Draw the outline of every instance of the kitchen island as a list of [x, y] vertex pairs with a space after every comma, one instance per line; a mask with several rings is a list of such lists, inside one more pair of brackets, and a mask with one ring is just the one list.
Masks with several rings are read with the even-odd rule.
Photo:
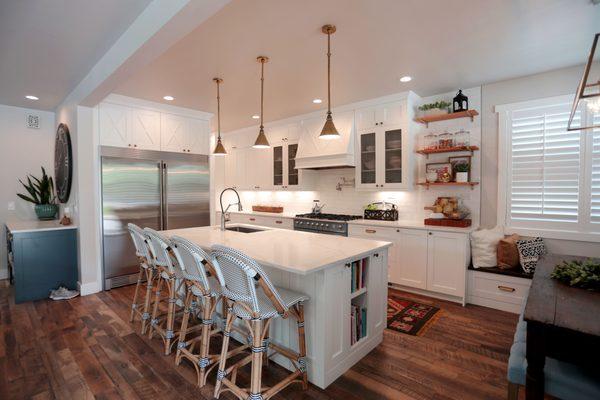
[[[273, 283], [277, 286], [304, 293], [311, 298], [304, 305], [307, 343], [307, 365], [309, 381], [319, 387], [325, 388], [373, 349], [381, 342], [386, 324], [387, 300], [387, 262], [389, 242], [362, 239], [236, 224], [227, 228], [243, 227], [259, 231], [248, 233], [229, 230], [221, 231], [219, 227], [204, 227], [162, 231], [167, 237], [178, 236], [188, 239], [208, 251], [212, 245], [218, 244], [238, 249], [256, 260], [264, 269]], [[278, 319], [272, 323], [270, 334], [272, 341], [297, 351], [297, 328], [294, 321]], [[286, 368], [292, 369], [287, 360], [276, 355], [271, 359]]]

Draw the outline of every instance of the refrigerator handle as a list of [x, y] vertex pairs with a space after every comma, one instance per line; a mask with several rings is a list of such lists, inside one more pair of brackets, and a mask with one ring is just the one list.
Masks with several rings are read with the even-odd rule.
[[165, 230], [169, 228], [167, 228], [166, 203], [166, 186], [167, 188], [166, 181], [166, 164], [162, 162], [159, 162], [160, 178], [160, 216], [161, 230]]

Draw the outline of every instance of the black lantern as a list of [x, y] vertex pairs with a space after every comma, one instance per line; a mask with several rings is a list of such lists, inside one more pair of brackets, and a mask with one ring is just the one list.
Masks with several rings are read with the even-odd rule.
[[462, 90], [459, 90], [458, 94], [454, 97], [453, 102], [453, 112], [457, 112], [466, 111], [468, 110], [468, 98], [463, 93], [462, 95]]

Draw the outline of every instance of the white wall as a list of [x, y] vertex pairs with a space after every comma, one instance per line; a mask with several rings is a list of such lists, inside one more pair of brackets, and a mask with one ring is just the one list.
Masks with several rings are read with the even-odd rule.
[[[38, 178], [41, 174], [41, 166], [45, 167], [48, 174], [53, 176], [54, 172], [53, 161], [54, 157], [55, 113], [15, 107], [0, 105], [0, 243], [0, 280], [7, 277], [6, 253], [4, 224], [8, 218], [32, 219], [36, 218], [32, 205], [17, 197], [16, 192], [26, 193], [24, 188], [19, 184], [18, 179], [25, 179], [26, 175], [31, 173]], [[40, 129], [30, 129], [26, 127], [26, 116], [28, 112], [40, 116]], [[10, 203], [14, 203], [15, 211], [8, 210]]]
[[[494, 83], [482, 86], [482, 164], [481, 225], [485, 227], [492, 227], [496, 225], [497, 216], [498, 174], [504, 171], [498, 171], [498, 116], [494, 110], [494, 106], [560, 95], [574, 94], [583, 72], [583, 65], [581, 65]], [[546, 244], [551, 252], [565, 254], [600, 257], [600, 245], [596, 243], [561, 240], [547, 239]]]

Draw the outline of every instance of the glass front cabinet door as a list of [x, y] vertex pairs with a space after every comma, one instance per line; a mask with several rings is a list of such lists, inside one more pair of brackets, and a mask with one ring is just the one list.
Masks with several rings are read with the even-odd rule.
[[378, 112], [379, 108], [375, 107], [364, 111], [359, 111], [359, 129], [357, 135], [357, 143], [356, 188], [366, 190], [390, 190], [405, 189], [409, 187], [410, 169], [408, 165], [410, 146], [408, 142], [407, 130], [404, 123], [399, 122], [401, 111], [396, 110], [395, 113], [388, 112], [394, 119], [377, 118], [378, 115], [388, 115], [382, 112]]
[[273, 146], [273, 184], [276, 189], [300, 189], [303, 175], [303, 171], [298, 170], [296, 167], [296, 156], [298, 149], [298, 143], [291, 143], [287, 142]]

